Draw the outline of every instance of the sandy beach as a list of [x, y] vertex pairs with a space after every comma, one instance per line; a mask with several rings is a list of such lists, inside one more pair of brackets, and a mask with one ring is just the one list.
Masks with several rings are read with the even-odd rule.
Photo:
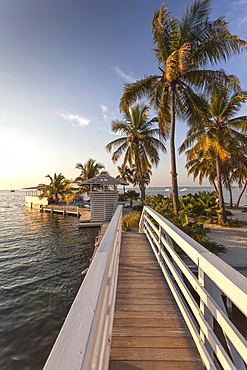
[[[219, 257], [234, 268], [247, 270], [247, 226], [235, 227], [224, 227], [217, 225], [208, 225], [211, 231], [208, 235], [210, 239], [226, 247], [228, 252], [219, 254]], [[247, 222], [247, 212], [243, 212], [240, 210], [231, 210], [232, 214], [233, 214], [232, 219], [236, 219]]]

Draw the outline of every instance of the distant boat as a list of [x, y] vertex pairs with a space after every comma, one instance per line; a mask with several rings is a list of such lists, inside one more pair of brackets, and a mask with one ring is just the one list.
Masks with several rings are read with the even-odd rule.
[[11, 184], [11, 188], [10, 192], [14, 192], [16, 191], [12, 189], [12, 182]]
[[171, 190], [168, 188], [164, 190], [166, 191], [164, 192], [167, 192]]
[[188, 189], [186, 188], [182, 188], [184, 189], [180, 190], [181, 192], [188, 191]]

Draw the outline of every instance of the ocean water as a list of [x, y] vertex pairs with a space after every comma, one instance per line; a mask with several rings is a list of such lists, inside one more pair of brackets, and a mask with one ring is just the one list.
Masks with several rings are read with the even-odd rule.
[[81, 273], [87, 266], [93, 252], [95, 238], [99, 232], [97, 228], [87, 229], [83, 228], [79, 229], [77, 225], [77, 218], [72, 216], [63, 216], [58, 214], [42, 213], [38, 210], [31, 210], [25, 206], [24, 193], [19, 191], [14, 192], [0, 191], [0, 370], [34, 370], [42, 368], [78, 290], [83, 280]]
[[[211, 186], [205, 186], [191, 187], [187, 186], [189, 187], [179, 187], [179, 196], [183, 196], [188, 194], [189, 193], [194, 194], [199, 191], [214, 191], [214, 188]], [[155, 195], [159, 193], [160, 194], [167, 195], [171, 194], [171, 187], [148, 187], [146, 190], [146, 195]], [[240, 191], [240, 190], [236, 185], [232, 190], [233, 196], [233, 204], [235, 203], [239, 195]], [[247, 199], [246, 190], [242, 196], [240, 203], [242, 205], [247, 205]], [[223, 189], [225, 203], [229, 203], [229, 192], [225, 189]], [[137, 187], [135, 190], [138, 191]]]

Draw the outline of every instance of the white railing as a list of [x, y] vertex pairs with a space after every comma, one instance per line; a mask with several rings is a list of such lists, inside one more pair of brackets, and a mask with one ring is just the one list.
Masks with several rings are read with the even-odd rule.
[[118, 270], [119, 253], [121, 238], [122, 206], [118, 206], [90, 266], [86, 276], [66, 319], [47, 361], [44, 368], [46, 370], [88, 370], [92, 369], [103, 370], [107, 370], [109, 365], [111, 337], [114, 311]]
[[[157, 212], [148, 207], [144, 207], [140, 222], [140, 231], [146, 234], [169, 286], [191, 333], [203, 361], [207, 369], [219, 369], [219, 363], [225, 369], [246, 370], [247, 356], [247, 342], [229, 318], [223, 299], [224, 298], [229, 306], [233, 304], [242, 312], [246, 321], [247, 311], [247, 279], [176, 227]], [[174, 251], [174, 245], [178, 245], [197, 268], [197, 272], [193, 273], [180, 256]]]

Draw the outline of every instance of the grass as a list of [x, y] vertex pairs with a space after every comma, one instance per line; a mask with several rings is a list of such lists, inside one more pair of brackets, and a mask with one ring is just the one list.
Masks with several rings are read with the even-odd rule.
[[137, 227], [139, 226], [140, 214], [140, 213], [133, 212], [126, 215], [122, 218], [122, 230], [125, 231], [130, 231], [133, 227]]

